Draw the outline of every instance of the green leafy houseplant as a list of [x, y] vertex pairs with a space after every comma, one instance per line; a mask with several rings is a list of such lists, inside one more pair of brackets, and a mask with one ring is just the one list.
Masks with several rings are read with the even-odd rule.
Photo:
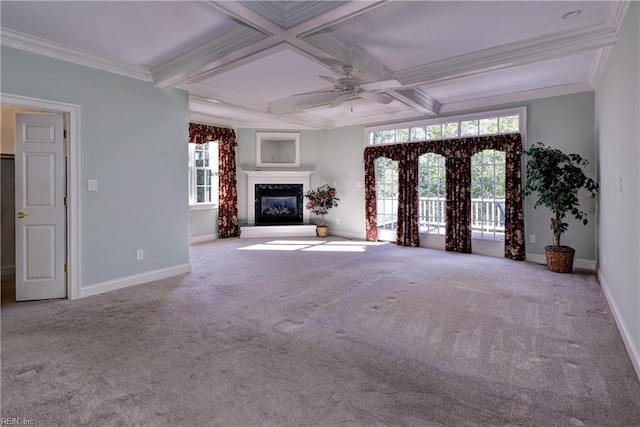
[[571, 265], [575, 249], [561, 245], [561, 236], [567, 230], [569, 225], [566, 221], [566, 217], [570, 214], [585, 225], [588, 223], [587, 214], [579, 208], [579, 202], [578, 193], [581, 188], [587, 190], [592, 198], [596, 197], [599, 187], [595, 181], [584, 174], [584, 167], [588, 166], [588, 161], [578, 154], [566, 154], [558, 149], [546, 146], [541, 142], [537, 142], [524, 152], [527, 156], [526, 171], [527, 176], [523, 194], [527, 196], [535, 192], [539, 195], [534, 207], [543, 206], [551, 210], [554, 215], [551, 219], [550, 227], [553, 233], [553, 245], [545, 247], [549, 269], [556, 271], [549, 263], [549, 252], [563, 252], [571, 254]]
[[313, 190], [309, 191], [303, 195], [309, 200], [306, 206], [313, 214], [321, 216], [321, 226], [325, 226], [324, 219], [324, 215], [326, 215], [331, 208], [338, 206], [338, 202], [340, 199], [336, 197], [336, 189], [326, 184], [322, 185]]

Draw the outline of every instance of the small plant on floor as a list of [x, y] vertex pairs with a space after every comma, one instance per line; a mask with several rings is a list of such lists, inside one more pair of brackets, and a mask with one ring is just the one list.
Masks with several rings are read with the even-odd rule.
[[[528, 157], [526, 165], [526, 181], [523, 193], [526, 197], [534, 192], [538, 192], [538, 197], [533, 208], [544, 206], [550, 209], [554, 215], [551, 219], [550, 227], [553, 233], [553, 245], [544, 248], [547, 255], [547, 263], [550, 270], [561, 272], [570, 272], [573, 261], [574, 249], [560, 244], [561, 235], [567, 230], [569, 225], [565, 220], [567, 214], [571, 214], [585, 225], [588, 223], [587, 214], [579, 209], [578, 190], [583, 189], [587, 190], [592, 198], [596, 197], [599, 187], [595, 181], [585, 175], [583, 169], [589, 162], [578, 154], [566, 154], [559, 150], [537, 142], [524, 152]], [[559, 253], [565, 253], [570, 254], [570, 260], [564, 261], [567, 266], [552, 266], [553, 256]]]
[[338, 202], [340, 199], [336, 197], [336, 189], [326, 184], [322, 185], [313, 190], [308, 191], [304, 196], [308, 199], [306, 206], [313, 214], [321, 216], [321, 226], [325, 226], [324, 219], [324, 215], [326, 215], [331, 208], [338, 206]]

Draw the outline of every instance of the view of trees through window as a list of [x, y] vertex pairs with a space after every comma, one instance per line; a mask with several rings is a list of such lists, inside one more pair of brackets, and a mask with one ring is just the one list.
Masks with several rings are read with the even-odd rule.
[[[497, 150], [486, 150], [473, 156], [471, 161], [472, 207], [472, 230], [474, 238], [497, 240], [504, 240], [505, 179], [506, 159], [505, 153]], [[484, 113], [477, 117], [442, 118], [440, 123], [427, 122], [402, 126], [396, 128], [370, 131], [368, 144], [372, 145], [498, 134], [520, 132], [524, 109], [506, 112]], [[420, 232], [431, 234], [445, 234], [445, 158], [439, 154], [427, 153], [419, 157], [419, 216]], [[398, 170], [398, 163], [389, 159], [381, 158], [376, 163], [376, 187], [379, 228], [392, 229], [397, 226]]]

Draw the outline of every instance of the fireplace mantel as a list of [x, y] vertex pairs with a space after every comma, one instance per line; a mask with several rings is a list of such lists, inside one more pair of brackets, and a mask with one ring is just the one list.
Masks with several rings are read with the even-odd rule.
[[[285, 171], [269, 170], [264, 171], [254, 170], [249, 171], [244, 171], [248, 176], [247, 185], [247, 220], [249, 225], [255, 225], [255, 216], [254, 205], [256, 196], [255, 193], [255, 184], [302, 184], [304, 194], [310, 190], [310, 176], [314, 171], [289, 170]], [[307, 224], [310, 220], [310, 211], [305, 207], [303, 211], [303, 221]]]

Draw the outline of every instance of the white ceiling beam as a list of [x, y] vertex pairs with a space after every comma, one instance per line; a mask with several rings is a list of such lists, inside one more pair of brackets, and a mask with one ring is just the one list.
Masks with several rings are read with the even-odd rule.
[[[286, 43], [306, 53], [312, 59], [324, 65], [327, 65], [317, 59], [326, 57], [326, 53], [299, 37], [291, 29], [287, 30], [282, 28], [271, 21], [239, 3], [234, 1], [226, 1], [224, 2], [208, 2], [214, 7], [251, 27], [269, 35], [272, 45]], [[213, 75], [209, 72], [207, 76]]]
[[365, 49], [355, 43], [346, 42], [333, 35], [327, 34], [305, 36], [307, 42], [344, 64], [353, 66], [354, 70], [352, 74], [366, 81], [391, 79], [392, 74], [390, 70], [375, 60], [374, 56]]
[[193, 72], [207, 66], [217, 59], [229, 54], [235, 54], [245, 48], [255, 50], [258, 44], [265, 41], [268, 35], [249, 28], [237, 27], [173, 58], [151, 69], [155, 84], [164, 88], [175, 86], [190, 79]]
[[418, 86], [474, 75], [488, 71], [497, 70], [546, 60], [597, 49], [613, 46], [618, 38], [615, 31], [607, 25], [599, 24], [574, 30], [541, 36], [455, 57], [402, 70], [393, 73], [393, 77], [401, 82], [405, 86]]
[[305, 37], [329, 27], [364, 13], [387, 3], [389, 1], [350, 1], [339, 7], [309, 19], [289, 29], [288, 30], [300, 38]]
[[429, 116], [435, 116], [439, 114], [441, 105], [438, 101], [416, 88], [411, 88], [407, 89], [402, 89], [384, 92], [401, 102], [402, 102], [417, 112]]
[[[200, 81], [222, 72], [235, 68], [265, 55], [265, 51], [280, 46], [290, 46], [310, 59], [326, 66], [331, 53], [324, 50], [298, 36], [302, 32], [318, 31], [317, 30], [357, 15], [385, 3], [385, 1], [376, 1], [350, 2], [287, 30], [282, 28], [268, 19], [235, 1], [218, 2], [208, 1], [210, 5], [248, 26], [236, 29], [218, 38], [209, 41], [152, 69], [155, 83], [162, 87], [178, 86], [191, 81]], [[370, 68], [375, 69], [380, 67], [373, 63]], [[342, 55], [336, 59], [345, 62]]]

